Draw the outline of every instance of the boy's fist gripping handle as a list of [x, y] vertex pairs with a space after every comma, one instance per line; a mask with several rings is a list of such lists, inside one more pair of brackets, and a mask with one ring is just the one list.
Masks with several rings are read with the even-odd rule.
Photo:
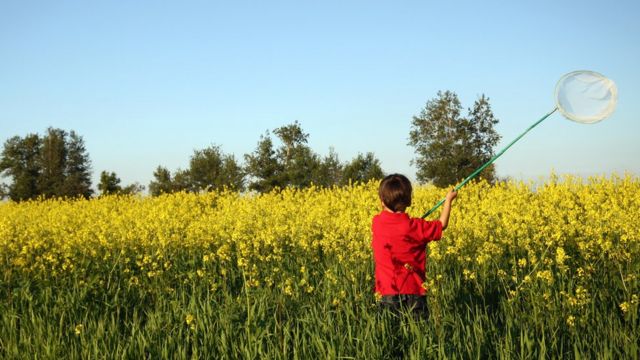
[[449, 191], [445, 197], [438, 202], [435, 206], [422, 216], [422, 218], [425, 218], [433, 212], [439, 207], [444, 204], [447, 200], [451, 201], [457, 197], [457, 190], [460, 188], [458, 187], [455, 188]]

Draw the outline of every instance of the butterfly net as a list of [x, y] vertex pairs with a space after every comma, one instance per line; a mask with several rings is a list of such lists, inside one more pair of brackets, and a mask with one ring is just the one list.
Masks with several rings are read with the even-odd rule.
[[609, 116], [614, 111], [617, 101], [617, 89], [614, 82], [598, 73], [590, 71], [575, 71], [565, 75], [558, 81], [555, 93], [557, 109], [567, 118], [576, 122], [589, 124], [598, 122]]

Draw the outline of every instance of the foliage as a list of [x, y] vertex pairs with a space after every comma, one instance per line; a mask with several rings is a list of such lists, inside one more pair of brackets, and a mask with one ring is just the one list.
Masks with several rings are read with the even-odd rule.
[[189, 168], [185, 170], [178, 169], [172, 177], [171, 172], [163, 166], [158, 166], [154, 173], [154, 180], [150, 181], [149, 188], [151, 195], [157, 196], [162, 194], [183, 191], [196, 192], [203, 192], [226, 188], [242, 191], [245, 185], [244, 180], [245, 176], [242, 167], [236, 162], [235, 157], [224, 153], [220, 147], [216, 145], [211, 146], [200, 150], [195, 150], [190, 159]]
[[[494, 116], [489, 103], [489, 99], [483, 95], [475, 102], [467, 117], [461, 115], [462, 107], [457, 95], [450, 91], [440, 92], [435, 99], [429, 100], [419, 115], [413, 117], [409, 140], [409, 144], [416, 149], [416, 158], [412, 161], [417, 167], [417, 179], [422, 182], [431, 182], [437, 186], [445, 187], [454, 184], [463, 179], [490, 159], [494, 154], [494, 148], [500, 138], [493, 127], [499, 122]], [[495, 171], [492, 164], [479, 175], [485, 179], [491, 182], [495, 182]]]
[[5, 142], [0, 163], [0, 174], [4, 177], [10, 177], [12, 181], [7, 187], [5, 194], [14, 201], [18, 201], [36, 198], [39, 194], [38, 180], [42, 171], [39, 162], [39, 157], [42, 140], [37, 134], [30, 134], [22, 138], [15, 136], [9, 139]]
[[120, 185], [121, 180], [117, 176], [114, 172], [102, 171], [100, 177], [100, 182], [98, 185], [98, 189], [101, 195], [110, 195], [119, 193], [122, 189]]
[[233, 155], [224, 154], [219, 146], [213, 145], [207, 148], [199, 150], [195, 150], [193, 155], [190, 160], [190, 164], [188, 174], [193, 191], [203, 191], [214, 189], [220, 189], [224, 187], [228, 187], [234, 190], [243, 190], [244, 186], [244, 175], [240, 166], [236, 161]]
[[93, 193], [91, 186], [91, 162], [82, 137], [73, 131], [70, 131], [67, 143], [67, 156], [65, 164], [65, 178], [63, 188], [63, 196], [68, 196], [72, 197], [80, 195], [85, 198], [89, 198]]
[[309, 136], [302, 128], [299, 122], [295, 121], [294, 123], [277, 128], [273, 132], [280, 139], [281, 146], [276, 148], [268, 132], [260, 138], [256, 149], [253, 153], [245, 155], [245, 169], [250, 178], [249, 189], [261, 192], [268, 192], [274, 189], [289, 187], [304, 188], [313, 184], [318, 186], [327, 187], [350, 184], [348, 182], [365, 182], [372, 179], [378, 179], [383, 177], [383, 172], [380, 166], [380, 162], [371, 151], [365, 155], [359, 154], [350, 163], [342, 164], [334, 150], [330, 149], [329, 154], [323, 158], [312, 150], [307, 144]]
[[249, 190], [254, 190], [260, 192], [269, 192], [278, 187], [282, 187], [284, 183], [281, 178], [283, 170], [282, 166], [276, 157], [276, 151], [272, 140], [268, 132], [261, 136], [256, 149], [252, 154], [245, 154], [245, 173], [251, 178], [248, 186]]
[[114, 172], [101, 171], [100, 182], [98, 185], [98, 189], [100, 192], [101, 196], [118, 194], [131, 195], [138, 194], [144, 191], [144, 186], [137, 183], [133, 183], [124, 187], [120, 186], [121, 180]]
[[65, 180], [65, 164], [67, 156], [66, 131], [59, 129], [48, 128], [46, 136], [43, 139], [42, 144], [39, 150], [40, 162], [40, 175], [38, 178], [38, 183], [39, 193], [48, 198], [53, 197], [63, 192], [63, 187]]
[[314, 184], [323, 187], [330, 187], [342, 183], [344, 175], [344, 166], [340, 161], [338, 155], [333, 148], [330, 148], [328, 155], [321, 159], [316, 169], [316, 173], [314, 177]]
[[171, 193], [174, 191], [173, 184], [170, 171], [166, 167], [158, 166], [153, 174], [154, 178], [149, 185], [149, 191], [152, 196], [158, 196], [165, 193]]
[[41, 137], [36, 134], [30, 134], [24, 137], [14, 136], [5, 142], [0, 163], [0, 172], [2, 176], [11, 178], [8, 191], [9, 197], [15, 201], [34, 199], [40, 196], [47, 198], [56, 197], [73, 197], [80, 196], [88, 199], [92, 194], [90, 174], [91, 170], [91, 164], [82, 138], [73, 131], [69, 132], [60, 129], [48, 128], [45, 136]]
[[359, 154], [349, 163], [344, 166], [343, 173], [342, 184], [348, 184], [349, 182], [356, 183], [365, 183], [371, 180], [380, 180], [385, 176], [380, 165], [380, 161], [375, 157], [373, 153], [369, 152], [365, 154]]
[[307, 145], [309, 136], [302, 128], [299, 122], [295, 121], [294, 123], [282, 126], [272, 131], [281, 142], [280, 148], [275, 148], [268, 132], [261, 138], [255, 151], [251, 154], [245, 155], [246, 171], [252, 180], [248, 188], [260, 191], [269, 191], [275, 188], [294, 187], [306, 187], [319, 181], [316, 177], [320, 164], [318, 155]]
[[[261, 194], [240, 194], [225, 189], [201, 194], [181, 193], [152, 197], [105, 196], [93, 200], [8, 202], [0, 205], [0, 358], [38, 357], [47, 358], [100, 358], [106, 356], [132, 358], [513, 358], [633, 358], [639, 353], [640, 333], [638, 311], [640, 288], [640, 179], [627, 177], [551, 180], [544, 184], [471, 182], [459, 195], [443, 240], [430, 244], [426, 283], [431, 319], [394, 318], [377, 310], [373, 290], [370, 220], [379, 210], [376, 182], [347, 187], [288, 189]], [[443, 196], [445, 190], [427, 186], [416, 188], [411, 214], [417, 216]]]

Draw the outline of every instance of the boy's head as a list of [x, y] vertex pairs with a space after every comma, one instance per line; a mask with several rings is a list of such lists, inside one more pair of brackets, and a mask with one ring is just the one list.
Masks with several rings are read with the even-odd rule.
[[385, 177], [381, 182], [379, 188], [379, 196], [384, 205], [390, 210], [396, 212], [404, 212], [406, 208], [411, 205], [412, 193], [412, 187], [410, 181], [404, 175], [398, 174], [392, 174]]

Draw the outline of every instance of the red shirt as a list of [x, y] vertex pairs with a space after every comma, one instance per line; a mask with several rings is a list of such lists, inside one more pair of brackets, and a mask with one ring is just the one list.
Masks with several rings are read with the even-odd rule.
[[375, 291], [382, 295], [412, 294], [425, 295], [425, 290], [422, 286], [425, 280], [426, 244], [431, 241], [440, 239], [442, 235], [442, 225], [439, 220], [429, 221], [419, 218], [411, 218], [405, 213], [394, 213], [387, 211], [383, 211], [372, 219], [372, 228], [373, 236], [372, 243], [375, 265]]

